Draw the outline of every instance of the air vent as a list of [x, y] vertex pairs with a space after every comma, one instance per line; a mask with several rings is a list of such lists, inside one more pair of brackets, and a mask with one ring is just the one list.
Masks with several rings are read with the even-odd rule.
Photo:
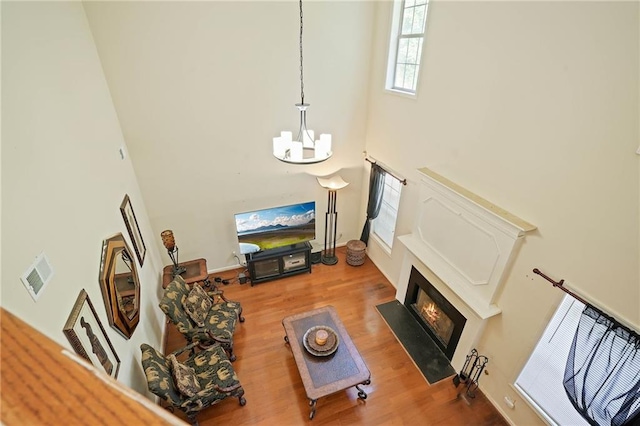
[[21, 280], [35, 302], [53, 276], [53, 270], [46, 255], [42, 252], [30, 266], [21, 277]]

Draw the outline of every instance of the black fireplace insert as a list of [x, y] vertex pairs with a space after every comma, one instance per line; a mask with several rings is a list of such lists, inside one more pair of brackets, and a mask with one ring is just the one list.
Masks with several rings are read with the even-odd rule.
[[450, 361], [453, 356], [467, 319], [414, 267], [412, 267], [404, 304], [422, 327], [431, 337]]

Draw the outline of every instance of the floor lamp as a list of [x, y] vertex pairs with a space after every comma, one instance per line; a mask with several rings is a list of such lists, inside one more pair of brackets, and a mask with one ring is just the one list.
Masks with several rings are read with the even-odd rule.
[[335, 252], [337, 228], [337, 213], [336, 209], [337, 191], [349, 185], [338, 174], [329, 178], [317, 178], [319, 184], [324, 188], [328, 190], [328, 204], [325, 219], [325, 231], [324, 250], [321, 257], [321, 263], [328, 265], [335, 265], [338, 261]]

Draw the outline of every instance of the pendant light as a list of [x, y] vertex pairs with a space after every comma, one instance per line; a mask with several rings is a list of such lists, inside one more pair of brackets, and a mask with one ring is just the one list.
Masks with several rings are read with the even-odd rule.
[[306, 112], [310, 104], [306, 104], [304, 98], [303, 65], [303, 19], [302, 0], [299, 1], [300, 12], [300, 41], [299, 45], [300, 53], [300, 72], [301, 94], [301, 103], [294, 105], [298, 108], [300, 115], [300, 128], [296, 140], [293, 141], [292, 132], [286, 131], [281, 132], [281, 136], [273, 138], [273, 155], [281, 161], [294, 164], [312, 164], [321, 162], [329, 159], [332, 155], [330, 134], [321, 134], [318, 140], [314, 140], [314, 134], [313, 130], [308, 130], [306, 126]]

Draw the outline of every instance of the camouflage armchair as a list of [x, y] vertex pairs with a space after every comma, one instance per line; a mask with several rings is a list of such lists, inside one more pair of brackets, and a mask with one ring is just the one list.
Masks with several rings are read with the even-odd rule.
[[[176, 356], [198, 344], [195, 342], [165, 357], [148, 344], [141, 344], [142, 357], [141, 361], [150, 391], [168, 403], [167, 409], [173, 412], [175, 408], [182, 410], [192, 424], [197, 425], [198, 421], [196, 417], [200, 411], [218, 403], [228, 397], [237, 397], [241, 406], [245, 405], [244, 391], [224, 350], [218, 345], [214, 345], [204, 350], [192, 355], [184, 361], [177, 361]], [[177, 370], [182, 370], [181, 376]]]
[[221, 291], [216, 289], [207, 292], [196, 283], [190, 288], [178, 274], [167, 286], [159, 305], [162, 310], [170, 320], [185, 337], [188, 343], [199, 342], [199, 347], [203, 348], [216, 343], [220, 344], [227, 352], [230, 360], [235, 361], [236, 357], [233, 351], [233, 336], [237, 321], [244, 322], [242, 315], [242, 308], [239, 302], [227, 300]]

